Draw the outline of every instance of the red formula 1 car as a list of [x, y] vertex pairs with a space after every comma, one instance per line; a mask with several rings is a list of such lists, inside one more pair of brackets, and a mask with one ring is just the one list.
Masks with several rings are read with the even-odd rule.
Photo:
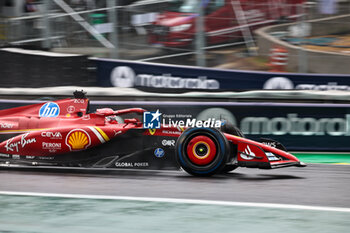
[[[211, 128], [188, 128], [184, 130], [180, 127], [162, 127], [155, 129], [144, 128], [144, 123], [135, 117], [131, 119], [132, 115], [144, 115], [145, 110], [140, 108], [133, 108], [114, 111], [108, 108], [98, 109], [93, 113], [89, 113], [89, 101], [86, 97], [84, 92], [75, 92], [73, 98], [19, 107], [0, 111], [0, 166], [53, 166], [95, 168], [129, 168], [160, 169], [177, 169], [182, 168], [190, 174], [201, 176], [206, 176], [222, 172], [227, 172], [239, 167], [246, 167], [267, 169], [291, 166], [305, 166], [298, 159], [284, 150], [283, 146], [273, 140], [265, 140], [261, 143], [246, 139], [236, 127], [225, 127], [221, 129]], [[123, 120], [120, 116], [124, 116]]]

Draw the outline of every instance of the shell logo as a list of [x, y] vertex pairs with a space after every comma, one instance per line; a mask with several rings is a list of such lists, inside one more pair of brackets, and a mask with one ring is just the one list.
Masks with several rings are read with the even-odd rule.
[[66, 144], [69, 148], [71, 151], [82, 150], [86, 149], [87, 147], [91, 145], [91, 139], [89, 135], [85, 130], [81, 129], [73, 129], [75, 130], [71, 130], [67, 135], [66, 140]]

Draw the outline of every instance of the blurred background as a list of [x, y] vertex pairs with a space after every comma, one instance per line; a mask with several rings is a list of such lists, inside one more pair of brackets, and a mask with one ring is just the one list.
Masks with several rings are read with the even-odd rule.
[[[0, 219], [0, 230], [8, 232], [61, 232], [64, 228], [71, 232], [86, 232], [87, 228], [100, 232], [110, 232], [111, 227], [128, 232], [181, 232], [194, 232], [232, 232], [233, 226], [236, 232], [276, 232], [277, 228], [289, 232], [347, 232], [349, 228], [350, 187], [348, 183], [349, 167], [334, 164], [350, 164], [350, 93], [350, 0], [0, 0], [0, 110], [72, 96], [74, 90], [85, 90], [91, 101], [91, 110], [109, 107], [116, 110], [132, 107], [140, 107], [170, 115], [190, 115], [194, 118], [205, 120], [209, 118], [224, 119], [239, 127], [248, 138], [259, 141], [261, 137], [272, 138], [282, 143], [302, 161], [311, 164], [306, 168], [292, 168], [270, 171], [248, 171], [243, 168], [224, 176], [199, 179], [191, 178], [183, 173], [127, 173], [84, 175], [81, 170], [63, 175], [64, 171], [58, 173], [32, 172], [24, 174], [1, 169], [0, 212], [5, 217]], [[173, 203], [135, 203], [122, 199], [116, 202], [85, 200], [54, 197], [19, 197], [15, 194], [1, 191], [47, 192], [147, 197], [186, 198], [204, 200], [294, 204], [316, 206], [341, 207], [345, 209], [315, 211], [308, 207], [292, 211], [289, 206], [271, 210], [240, 206], [222, 208]]]
[[[0, 0], [0, 46], [5, 47], [16, 47], [42, 50], [61, 53], [80, 54], [103, 58], [112, 58], [161, 63], [230, 69], [292, 72], [331, 73], [349, 74], [346, 64], [350, 64], [350, 0], [344, 0], [209, 0], [77, 0]], [[273, 50], [278, 54], [285, 53], [281, 56], [273, 57]], [[273, 63], [283, 63], [278, 65]]]

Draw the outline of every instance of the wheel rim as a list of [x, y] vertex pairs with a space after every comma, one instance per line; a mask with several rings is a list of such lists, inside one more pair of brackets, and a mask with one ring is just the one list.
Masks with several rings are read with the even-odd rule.
[[215, 158], [216, 156], [217, 148], [216, 150], [216, 145], [213, 140], [209, 137], [205, 136], [197, 136], [193, 138], [192, 138], [187, 145], [187, 154], [189, 159], [193, 164], [202, 166], [210, 164]]

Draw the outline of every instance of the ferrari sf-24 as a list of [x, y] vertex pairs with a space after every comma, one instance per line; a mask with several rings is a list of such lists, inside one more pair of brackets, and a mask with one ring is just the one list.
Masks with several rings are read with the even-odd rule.
[[286, 151], [282, 144], [269, 139], [264, 139], [260, 142], [253, 141], [246, 138], [239, 129], [227, 123], [218, 128], [200, 127], [185, 128], [181, 127], [161, 127], [156, 129], [145, 128], [142, 119], [146, 110], [139, 108], [132, 108], [117, 110], [106, 108], [98, 109], [92, 113], [89, 112], [89, 101], [84, 92], [76, 91], [72, 98], [0, 110], [0, 165], [4, 167], [28, 166], [37, 167], [71, 167], [107, 169], [115, 168], [136, 169], [182, 169], [193, 175], [200, 176], [209, 176], [214, 174], [228, 172], [238, 167], [269, 169], [291, 166], [306, 166], [294, 156]]

